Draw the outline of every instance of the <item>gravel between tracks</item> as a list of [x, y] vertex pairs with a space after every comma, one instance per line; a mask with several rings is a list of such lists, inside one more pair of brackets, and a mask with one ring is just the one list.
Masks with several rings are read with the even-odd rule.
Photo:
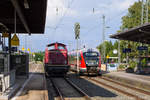
[[98, 84], [92, 81], [87, 80], [89, 79], [79, 78], [74, 75], [70, 75], [70, 78], [73, 82], [74, 83], [84, 91], [94, 100], [134, 100], [134, 98], [128, 97], [119, 93], [118, 92], [114, 90]]

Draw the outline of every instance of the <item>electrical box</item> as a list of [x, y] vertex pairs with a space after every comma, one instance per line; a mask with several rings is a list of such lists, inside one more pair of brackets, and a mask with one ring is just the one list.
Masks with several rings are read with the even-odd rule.
[[11, 63], [11, 69], [15, 69], [16, 71], [16, 77], [19, 77], [17, 78], [22, 77], [28, 77], [29, 69], [29, 55], [27, 54], [15, 54], [11, 55], [11, 60], [12, 58]]
[[9, 57], [10, 57], [8, 53], [6, 53], [0, 52], [0, 92], [3, 92], [12, 85], [14, 84], [15, 80], [15, 75], [14, 77], [15, 73], [15, 70], [11, 71], [10, 72], [9, 65]]
[[8, 72], [9, 72], [9, 57], [8, 53], [0, 53], [0, 74], [4, 74]]

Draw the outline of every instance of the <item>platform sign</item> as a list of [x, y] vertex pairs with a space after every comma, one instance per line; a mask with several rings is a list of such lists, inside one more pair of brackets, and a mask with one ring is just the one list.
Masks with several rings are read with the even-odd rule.
[[123, 53], [130, 53], [131, 52], [131, 48], [124, 48], [123, 51]]
[[19, 46], [19, 39], [15, 33], [11, 40], [11, 45], [14, 46]]
[[2, 37], [9, 37], [9, 33], [5, 32], [3, 34], [2, 32]]
[[138, 45], [137, 50], [148, 50], [148, 47], [146, 46], [139, 46]]

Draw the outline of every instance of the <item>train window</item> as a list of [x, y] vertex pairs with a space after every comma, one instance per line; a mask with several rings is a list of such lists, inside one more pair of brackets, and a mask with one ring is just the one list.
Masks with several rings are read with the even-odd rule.
[[79, 56], [79, 60], [81, 60], [81, 56]]
[[66, 49], [62, 46], [58, 46], [58, 49]]
[[55, 49], [55, 48], [54, 44], [53, 46], [49, 46], [48, 49], [49, 50]]

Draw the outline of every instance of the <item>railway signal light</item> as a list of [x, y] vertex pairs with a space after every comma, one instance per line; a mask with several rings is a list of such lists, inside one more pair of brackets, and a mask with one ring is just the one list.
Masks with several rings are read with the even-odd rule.
[[22, 51], [25, 51], [25, 49], [26, 48], [22, 47]]
[[80, 37], [79, 38], [80, 34], [80, 24], [79, 23], [75, 23], [75, 39], [79, 39]]

